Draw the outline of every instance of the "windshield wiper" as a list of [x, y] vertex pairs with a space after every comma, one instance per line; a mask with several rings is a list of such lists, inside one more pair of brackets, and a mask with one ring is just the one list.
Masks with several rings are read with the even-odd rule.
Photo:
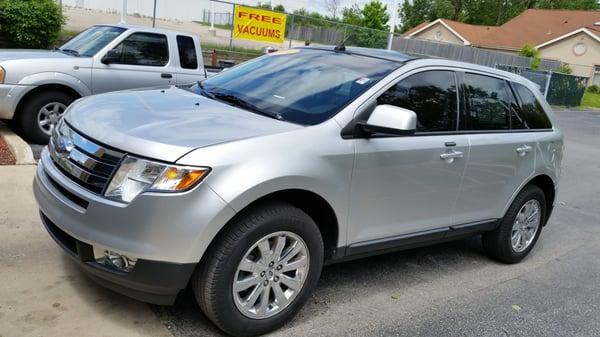
[[198, 88], [200, 89], [200, 94], [206, 97], [213, 99], [215, 99], [215, 95], [205, 89], [203, 84], [202, 81], [197, 81]]
[[283, 120], [283, 117], [279, 114], [275, 112], [267, 111], [259, 108], [253, 104], [248, 102], [245, 100], [235, 95], [216, 92], [209, 92], [202, 90], [206, 93], [217, 99], [234, 105], [239, 107], [262, 115], [280, 120]]
[[78, 57], [80, 57], [81, 56], [78, 51], [71, 49], [66, 49], [56, 48], [53, 50], [58, 51], [63, 52], [63, 53]]

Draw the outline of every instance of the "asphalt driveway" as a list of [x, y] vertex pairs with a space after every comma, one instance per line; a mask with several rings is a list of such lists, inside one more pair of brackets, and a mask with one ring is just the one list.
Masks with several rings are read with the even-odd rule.
[[[532, 254], [518, 265], [503, 265], [488, 259], [483, 253], [478, 238], [332, 265], [324, 269], [318, 289], [297, 317], [271, 336], [574, 336], [600, 336], [600, 182], [600, 113], [567, 111], [556, 114], [567, 139], [561, 186], [555, 211]], [[150, 336], [206, 336], [221, 335], [197, 308], [189, 291], [182, 293], [174, 307], [151, 306], [117, 295], [90, 282], [41, 229], [30, 188], [32, 168], [15, 173], [0, 170], [0, 284], [0, 336], [127, 336], [136, 334]]]

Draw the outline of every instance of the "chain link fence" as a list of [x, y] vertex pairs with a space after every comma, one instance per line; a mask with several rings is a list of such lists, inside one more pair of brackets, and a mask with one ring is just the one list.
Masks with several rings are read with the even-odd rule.
[[544, 95], [549, 104], [553, 105], [570, 107], [575, 106], [579, 106], [585, 92], [588, 81], [587, 77], [564, 74], [550, 71], [534, 70], [529, 68], [506, 65], [498, 65], [497, 68], [503, 70], [518, 74], [526, 78], [539, 85], [541, 91]]

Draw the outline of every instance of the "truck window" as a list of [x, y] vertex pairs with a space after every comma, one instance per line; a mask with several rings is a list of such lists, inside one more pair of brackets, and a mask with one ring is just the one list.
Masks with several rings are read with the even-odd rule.
[[151, 66], [164, 66], [168, 63], [169, 57], [167, 37], [165, 35], [152, 33], [140, 33], [133, 33], [123, 41], [114, 49], [121, 53], [121, 57], [120, 64]]
[[520, 101], [520, 106], [522, 115], [530, 129], [548, 129], [552, 128], [552, 125], [539, 102], [531, 91], [523, 85], [515, 83], [514, 86], [519, 97]]
[[177, 35], [176, 39], [177, 41], [179, 57], [181, 67], [185, 69], [198, 69], [198, 64], [197, 55], [193, 38], [187, 36]]

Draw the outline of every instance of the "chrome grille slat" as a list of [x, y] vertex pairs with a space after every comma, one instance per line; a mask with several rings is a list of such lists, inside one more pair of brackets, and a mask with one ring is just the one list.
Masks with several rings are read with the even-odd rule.
[[89, 171], [101, 176], [109, 177], [112, 173], [114, 169], [114, 164], [107, 164], [100, 161], [89, 156], [83, 152], [79, 151], [79, 149], [75, 148], [69, 153], [69, 159], [73, 162], [84, 168]]
[[125, 154], [112, 149], [108, 149], [88, 139], [71, 129], [70, 138], [72, 145], [67, 151], [62, 147], [62, 152], [56, 148], [61, 136], [53, 135], [48, 147], [52, 160], [61, 171], [79, 185], [95, 193], [102, 193], [112, 175], [121, 159]]
[[74, 146], [95, 157], [101, 160], [115, 164], [117, 164], [123, 156], [125, 154], [112, 150], [111, 150], [94, 143], [78, 134], [74, 131], [72, 131], [72, 139]]

